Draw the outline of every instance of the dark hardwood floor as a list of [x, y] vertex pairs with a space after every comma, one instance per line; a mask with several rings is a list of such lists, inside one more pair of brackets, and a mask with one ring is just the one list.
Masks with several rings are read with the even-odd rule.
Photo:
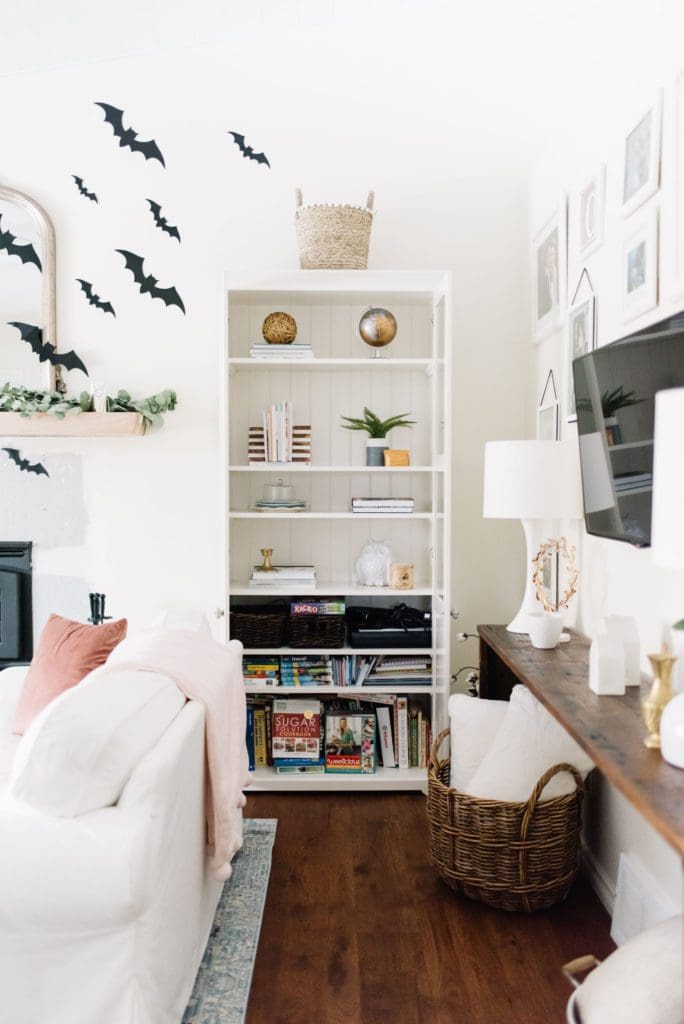
[[610, 919], [582, 876], [563, 905], [530, 916], [497, 911], [455, 895], [441, 882], [430, 865], [424, 796], [415, 794], [362, 794], [262, 793], [249, 796], [246, 815], [279, 819], [272, 869], [246, 1024], [562, 1024], [570, 989], [559, 969], [565, 961], [589, 952], [603, 958], [614, 948], [609, 936]]

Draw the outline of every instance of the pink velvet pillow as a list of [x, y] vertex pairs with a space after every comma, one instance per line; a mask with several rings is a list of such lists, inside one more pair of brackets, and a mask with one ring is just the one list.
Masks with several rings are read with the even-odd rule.
[[43, 708], [61, 693], [77, 684], [90, 672], [105, 662], [113, 649], [125, 638], [127, 630], [127, 620], [123, 619], [95, 626], [73, 621], [53, 614], [49, 618], [44, 628], [23, 685], [13, 725], [13, 734], [23, 735], [33, 719]]

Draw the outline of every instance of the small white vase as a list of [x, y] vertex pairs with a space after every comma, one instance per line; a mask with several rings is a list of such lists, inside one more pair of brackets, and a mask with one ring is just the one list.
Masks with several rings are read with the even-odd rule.
[[559, 612], [538, 612], [528, 614], [528, 626], [530, 641], [535, 648], [542, 649], [552, 649], [557, 646], [563, 627], [563, 614]]
[[679, 768], [684, 769], [684, 693], [680, 693], [670, 700], [663, 710], [660, 725], [661, 754], [664, 760]]

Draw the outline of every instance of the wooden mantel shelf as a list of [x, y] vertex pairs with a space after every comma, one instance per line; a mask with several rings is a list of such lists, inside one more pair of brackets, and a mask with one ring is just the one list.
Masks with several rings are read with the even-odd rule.
[[571, 641], [552, 650], [540, 650], [533, 648], [527, 635], [511, 633], [503, 626], [482, 625], [477, 627], [480, 637], [480, 696], [506, 700], [513, 685], [523, 683], [576, 740], [600, 770], [675, 850], [684, 858], [684, 771], [665, 762], [659, 751], [646, 748], [642, 743], [646, 732], [641, 713], [640, 699], [647, 691], [650, 681], [643, 677], [641, 689], [628, 688], [624, 696], [597, 696], [588, 687], [589, 639], [573, 632]]
[[62, 420], [51, 414], [39, 413], [27, 418], [12, 412], [1, 412], [0, 417], [0, 437], [110, 437], [140, 435], [145, 434], [145, 421], [140, 413], [118, 412], [103, 413], [89, 412], [67, 414]]

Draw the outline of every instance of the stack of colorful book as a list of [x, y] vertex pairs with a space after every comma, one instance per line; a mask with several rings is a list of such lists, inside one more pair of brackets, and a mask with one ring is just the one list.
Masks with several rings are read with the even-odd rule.
[[359, 514], [413, 514], [415, 502], [413, 498], [389, 498], [357, 497], [352, 499], [352, 512]]
[[265, 654], [254, 656], [243, 656], [243, 679], [246, 686], [280, 685], [280, 659], [275, 656]]
[[250, 585], [259, 586], [291, 586], [295, 585], [314, 586], [316, 581], [315, 570], [313, 566], [276, 566], [266, 571], [260, 566], [254, 566], [249, 582]]
[[255, 341], [250, 344], [250, 358], [261, 360], [282, 360], [293, 361], [304, 360], [313, 358], [313, 352], [311, 344], [306, 342], [294, 342], [290, 344], [275, 344], [264, 341]]
[[280, 660], [280, 671], [281, 685], [286, 686], [304, 687], [311, 686], [332, 686], [334, 681], [330, 656], [322, 656], [309, 655], [307, 656], [282, 656]]

